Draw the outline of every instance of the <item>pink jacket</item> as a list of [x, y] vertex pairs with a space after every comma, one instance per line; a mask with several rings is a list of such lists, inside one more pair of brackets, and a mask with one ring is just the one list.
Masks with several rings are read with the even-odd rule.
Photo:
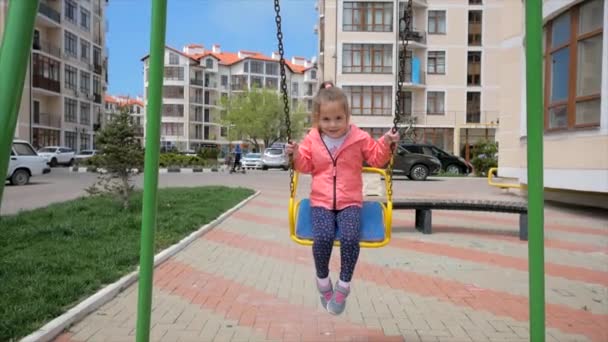
[[362, 207], [362, 169], [364, 159], [370, 165], [376, 167], [383, 167], [390, 160], [391, 154], [390, 145], [386, 143], [382, 136], [377, 142], [366, 132], [351, 123], [347, 137], [333, 159], [321, 137], [318, 129], [313, 129], [309, 132], [300, 145], [293, 165], [298, 172], [312, 174], [312, 187], [310, 195], [311, 206], [318, 206], [333, 210], [340, 210], [353, 205]]

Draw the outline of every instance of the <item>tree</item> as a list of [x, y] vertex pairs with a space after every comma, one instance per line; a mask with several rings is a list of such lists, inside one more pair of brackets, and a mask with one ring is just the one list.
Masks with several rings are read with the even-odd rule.
[[483, 140], [478, 142], [474, 145], [472, 153], [473, 157], [471, 161], [477, 176], [486, 176], [489, 169], [497, 166], [497, 157], [498, 147], [496, 142], [486, 141], [488, 140]]
[[97, 182], [86, 190], [89, 194], [93, 195], [105, 193], [109, 193], [117, 197], [122, 202], [123, 208], [128, 209], [129, 199], [134, 187], [130, 184], [134, 169], [142, 170], [143, 162], [143, 150], [136, 137], [136, 126], [133, 121], [132, 117], [128, 114], [127, 109], [123, 107], [118, 115], [114, 116], [98, 133], [97, 138], [97, 145], [99, 153], [90, 159], [90, 164], [95, 167], [105, 170], [105, 173], [101, 173]]
[[[236, 94], [228, 98], [222, 98], [222, 105], [225, 109], [222, 113], [222, 124], [229, 127], [229, 140], [235, 140], [241, 139], [252, 143], [258, 151], [262, 142], [266, 147], [277, 141], [286, 139], [286, 130], [284, 108], [282, 96], [271, 90], [254, 88], [240, 94]], [[306, 114], [302, 107], [298, 105], [298, 108], [290, 109], [290, 116], [292, 137], [298, 137], [302, 133]]]

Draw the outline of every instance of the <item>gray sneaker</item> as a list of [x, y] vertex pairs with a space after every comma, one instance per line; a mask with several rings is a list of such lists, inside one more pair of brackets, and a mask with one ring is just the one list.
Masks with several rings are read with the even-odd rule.
[[326, 287], [322, 287], [319, 283], [318, 279], [316, 280], [317, 288], [320, 294], [320, 298], [322, 306], [326, 308], [327, 306], [327, 302], [331, 299], [333, 295], [333, 291], [331, 279], [330, 278], [329, 283]]
[[345, 288], [339, 285], [337, 281], [333, 295], [327, 305], [327, 310], [332, 314], [337, 315], [341, 314], [344, 310], [346, 305], [346, 298], [350, 292], [350, 288]]

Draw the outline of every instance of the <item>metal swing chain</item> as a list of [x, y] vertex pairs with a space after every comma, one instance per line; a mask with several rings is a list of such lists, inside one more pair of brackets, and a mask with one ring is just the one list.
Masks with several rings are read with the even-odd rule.
[[[286, 78], [284, 54], [284, 49], [282, 40], [283, 38], [283, 34], [281, 28], [280, 0], [274, 0], [275, 19], [277, 30], [278, 50], [280, 57], [280, 65], [281, 87], [283, 98], [285, 119], [287, 142], [291, 142], [291, 130], [290, 113], [288, 93]], [[290, 158], [289, 168], [290, 182], [290, 195], [294, 196], [294, 171], [292, 158]]]
[[[403, 98], [402, 88], [405, 75], [405, 65], [407, 54], [407, 47], [409, 42], [408, 38], [410, 31], [410, 27], [412, 12], [412, 0], [408, 0], [407, 5], [404, 9], [403, 13], [400, 15], [398, 25], [398, 33], [401, 40], [401, 47], [398, 47], [399, 51], [399, 67], [397, 79], [397, 84], [395, 110], [395, 115], [393, 121], [392, 131], [395, 132], [399, 131], [398, 125], [403, 115], [403, 108], [402, 104]], [[392, 199], [392, 174], [394, 161], [394, 157], [391, 157], [388, 168], [389, 186], [387, 195]], [[393, 153], [397, 152], [398, 146], [393, 146]], [[400, 31], [403, 24], [403, 32]]]

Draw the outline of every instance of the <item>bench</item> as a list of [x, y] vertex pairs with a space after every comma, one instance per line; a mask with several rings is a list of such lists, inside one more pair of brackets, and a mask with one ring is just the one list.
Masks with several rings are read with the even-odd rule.
[[415, 199], [393, 200], [393, 210], [398, 209], [415, 209], [415, 222], [416, 230], [420, 231], [425, 234], [432, 234], [432, 210], [451, 210], [474, 211], [517, 213], [520, 215], [519, 220], [519, 238], [524, 241], [528, 241], [528, 212], [527, 203], [521, 202], [492, 201], [482, 200], [453, 200], [431, 199]]

